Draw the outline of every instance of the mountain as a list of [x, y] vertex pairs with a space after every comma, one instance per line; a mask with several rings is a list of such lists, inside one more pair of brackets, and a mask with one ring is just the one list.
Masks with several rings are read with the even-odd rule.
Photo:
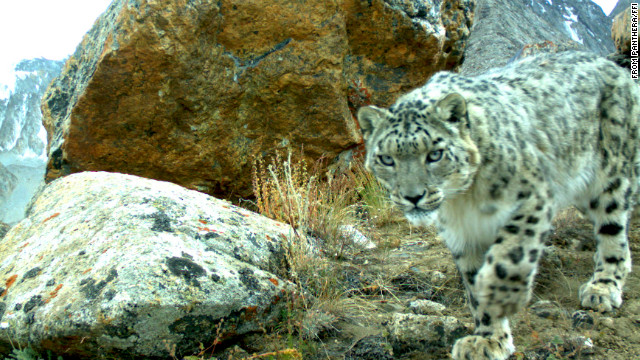
[[15, 83], [10, 85], [5, 84], [3, 94], [5, 98], [0, 98], [0, 161], [5, 165], [27, 161], [35, 162], [42, 162], [46, 161], [45, 149], [46, 145], [46, 133], [42, 124], [42, 115], [40, 109], [40, 101], [46, 89], [53, 79], [61, 72], [64, 62], [41, 59], [23, 60], [15, 67]]
[[64, 65], [64, 61], [54, 61], [41, 58], [21, 61], [16, 67], [13, 75], [14, 81], [10, 84], [0, 84], [0, 222], [14, 223], [24, 218], [24, 209], [39, 185], [43, 181], [46, 161], [46, 132], [42, 124], [42, 116], [40, 108], [40, 101], [45, 91], [51, 82], [61, 71]]
[[526, 46], [545, 42], [559, 46], [575, 47], [605, 55], [615, 51], [611, 36], [612, 19], [606, 16], [600, 7], [589, 0], [516, 0], [512, 1], [492, 0], [477, 0], [477, 5], [474, 23], [465, 54], [465, 61], [461, 69], [462, 74], [472, 75], [481, 73], [491, 68], [505, 65]]

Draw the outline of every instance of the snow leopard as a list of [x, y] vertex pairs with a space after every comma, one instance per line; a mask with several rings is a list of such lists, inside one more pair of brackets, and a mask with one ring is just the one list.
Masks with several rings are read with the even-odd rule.
[[528, 58], [475, 77], [469, 77], [451, 72], [439, 72], [432, 76], [425, 85], [402, 96], [389, 109], [374, 106], [360, 107], [357, 116], [366, 147], [365, 166], [389, 192], [391, 199], [404, 213], [409, 222], [415, 225], [435, 224], [451, 253], [461, 276], [475, 325], [474, 333], [456, 340], [452, 349], [452, 358], [471, 360], [506, 360], [515, 350], [508, 319], [530, 300], [533, 283], [554, 216], [561, 209], [574, 205], [593, 222], [597, 246], [593, 276], [577, 291], [581, 307], [607, 312], [621, 306], [623, 285], [632, 265], [627, 236], [630, 214], [633, 210], [638, 189], [639, 156], [637, 147], [640, 92], [626, 71], [611, 61], [594, 54], [571, 51]]

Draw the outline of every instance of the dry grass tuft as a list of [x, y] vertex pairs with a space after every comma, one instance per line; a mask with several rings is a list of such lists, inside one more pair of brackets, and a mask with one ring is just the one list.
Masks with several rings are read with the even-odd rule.
[[253, 170], [253, 185], [256, 207], [262, 215], [290, 224], [295, 230], [285, 245], [290, 278], [301, 288], [298, 294], [290, 299], [282, 331], [297, 339], [297, 343], [309, 344], [309, 340], [317, 340], [324, 333], [335, 331], [334, 324], [341, 318], [365, 318], [371, 309], [367, 302], [354, 296], [348, 280], [337, 261], [352, 255], [361, 250], [345, 232], [345, 228], [363, 228], [364, 221], [371, 221], [377, 225], [389, 221], [393, 216], [386, 192], [357, 160], [352, 160], [350, 167], [343, 172], [327, 176], [322, 170], [326, 168], [321, 160], [310, 165], [300, 156], [294, 156], [289, 150], [288, 155], [276, 154], [269, 163], [258, 159]]

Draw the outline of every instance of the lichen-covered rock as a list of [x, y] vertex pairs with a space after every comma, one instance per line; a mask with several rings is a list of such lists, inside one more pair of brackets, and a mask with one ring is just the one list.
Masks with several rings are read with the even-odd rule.
[[631, 10], [629, 6], [627, 10], [617, 15], [614, 19], [612, 29], [612, 37], [615, 46], [618, 53], [630, 55], [631, 47], [631, 31], [630, 33], [631, 25], [630, 18], [631, 14]]
[[49, 138], [48, 180], [86, 170], [114, 171], [169, 181], [211, 194], [251, 196], [251, 167], [255, 158], [267, 155], [279, 147], [302, 149], [307, 160], [316, 160], [323, 155], [331, 158], [361, 141], [352, 112], [364, 104], [390, 105], [401, 94], [422, 84], [434, 72], [455, 67], [461, 62], [473, 15], [474, 0], [432, 0], [428, 1], [372, 0], [308, 1], [268, 0], [161, 0], [155, 1], [115, 0], [90, 31], [43, 98], [43, 119]]
[[437, 348], [449, 348], [455, 340], [469, 333], [469, 329], [458, 319], [450, 316], [430, 315], [404, 314], [394, 314], [392, 321], [388, 324], [389, 338], [395, 354], [401, 354], [412, 351], [432, 352]]
[[0, 342], [7, 346], [10, 341], [27, 344], [37, 349], [82, 356], [119, 352], [145, 356], [168, 356], [166, 344], [176, 345], [177, 354], [188, 355], [197, 352], [199, 344], [211, 345], [215, 339], [222, 340], [260, 329], [277, 318], [292, 284], [276, 275], [286, 270], [282, 242], [292, 233], [289, 227], [199, 192], [188, 190], [174, 184], [119, 174], [85, 172], [56, 180], [47, 186], [32, 206], [27, 218], [12, 228], [0, 243], [0, 320], [10, 331], [0, 331]]

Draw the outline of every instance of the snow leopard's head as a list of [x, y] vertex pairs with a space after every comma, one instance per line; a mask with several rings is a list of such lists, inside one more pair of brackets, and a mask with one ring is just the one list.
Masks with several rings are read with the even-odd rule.
[[365, 166], [389, 191], [393, 202], [402, 210], [409, 221], [416, 225], [427, 225], [432, 221], [436, 211], [449, 196], [463, 192], [470, 187], [480, 162], [480, 158], [477, 148], [469, 136], [470, 125], [465, 98], [456, 93], [452, 93], [435, 100], [425, 99], [415, 100], [416, 96], [405, 96], [387, 110], [373, 106], [362, 107], [358, 112], [358, 119], [364, 138], [367, 152]]

